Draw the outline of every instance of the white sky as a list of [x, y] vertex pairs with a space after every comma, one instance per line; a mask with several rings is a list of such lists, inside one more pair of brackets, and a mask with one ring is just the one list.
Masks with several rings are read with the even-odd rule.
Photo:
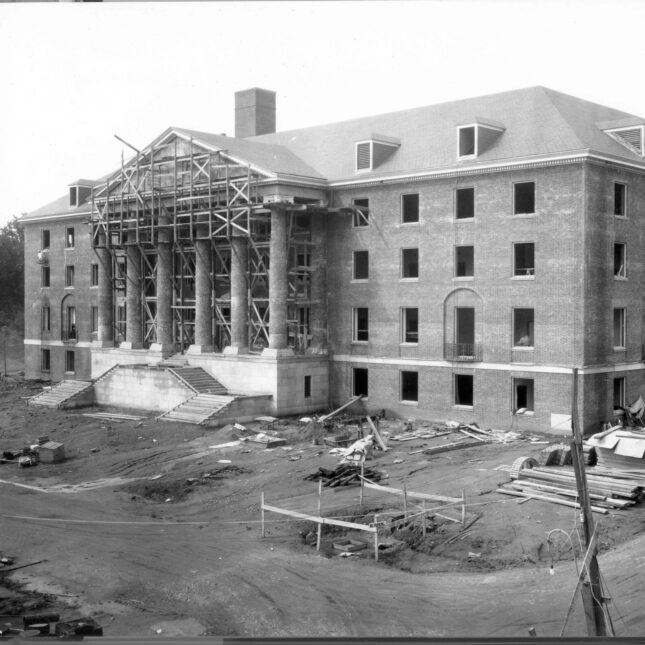
[[121, 151], [131, 152], [112, 136], [116, 133], [140, 149], [171, 125], [233, 135], [234, 91], [256, 86], [277, 91], [277, 129], [291, 129], [535, 85], [542, 85], [645, 117], [645, 93], [642, 82], [645, 59], [645, 41], [640, 35], [645, 19], [645, 0], [602, 1], [472, 0], [408, 2], [201, 2], [50, 4], [0, 3], [0, 191], [0, 226], [13, 216], [33, 210], [65, 194], [69, 183], [79, 178], [96, 178], [120, 166]]

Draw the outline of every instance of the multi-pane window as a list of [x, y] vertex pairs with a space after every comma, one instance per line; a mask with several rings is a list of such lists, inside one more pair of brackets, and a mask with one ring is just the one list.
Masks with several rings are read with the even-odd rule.
[[44, 266], [42, 267], [41, 268], [41, 287], [49, 287], [50, 285], [50, 267], [48, 266]]
[[517, 347], [534, 347], [534, 309], [522, 308], [517, 308], [513, 310], [513, 345]]
[[402, 342], [407, 343], [418, 343], [419, 335], [418, 331], [419, 321], [419, 312], [418, 308], [402, 308]]
[[65, 265], [65, 287], [74, 287], [74, 282], [75, 270], [74, 265]]
[[614, 243], [614, 263], [613, 272], [615, 278], [626, 278], [626, 244], [622, 243]]
[[456, 211], [455, 215], [457, 219], [464, 219], [473, 218], [475, 214], [474, 209], [474, 204], [475, 190], [471, 186], [470, 188], [462, 188], [456, 190]]
[[45, 229], [41, 231], [41, 249], [49, 249], [50, 247], [50, 231], [47, 229]]
[[367, 280], [369, 277], [369, 252], [365, 250], [361, 251], [353, 251], [353, 280]]
[[613, 404], [614, 408], [625, 408], [625, 378], [623, 377], [613, 378]]
[[401, 371], [400, 376], [401, 401], [418, 402], [418, 372], [414, 371]]
[[513, 246], [514, 261], [513, 276], [533, 276], [535, 272], [535, 247], [534, 243], [515, 243]]
[[356, 209], [353, 214], [353, 227], [365, 227], [369, 225], [369, 199], [365, 198], [353, 199], [353, 204]]
[[457, 246], [455, 249], [455, 277], [474, 277], [474, 246]]
[[91, 306], [91, 332], [94, 333], [98, 331], [98, 310], [99, 312], [98, 306]]
[[65, 244], [66, 248], [73, 248], [75, 245], [75, 236], [74, 227], [69, 227], [67, 228], [66, 229], [66, 233]]
[[75, 372], [75, 352], [72, 350], [67, 350], [65, 353], [65, 372]]
[[365, 342], [369, 340], [369, 311], [367, 307], [353, 308], [353, 333], [352, 337], [354, 341], [361, 342]]
[[473, 375], [463, 374], [456, 374], [454, 377], [454, 391], [455, 397], [454, 399], [455, 405], [468, 406], [473, 406]]
[[359, 396], [368, 397], [368, 368], [353, 368], [353, 372], [352, 379], [353, 377], [352, 390], [353, 396]]
[[41, 351], [41, 370], [44, 371], [49, 372], [51, 368], [51, 358], [50, 349], [43, 348]]
[[405, 194], [401, 196], [401, 221], [403, 224], [412, 223], [417, 223], [419, 220], [419, 196], [417, 192], [413, 194]]
[[95, 288], [99, 283], [99, 265], [96, 263], [91, 263], [90, 286]]
[[49, 306], [43, 306], [41, 310], [41, 331], [51, 331], [51, 311]]
[[514, 193], [513, 212], [515, 215], [526, 214], [535, 214], [535, 182], [523, 182], [514, 184]]
[[613, 197], [614, 199], [613, 212], [615, 216], [626, 216], [626, 188], [627, 188], [625, 184], [616, 182], [614, 185], [614, 193]]
[[411, 249], [402, 249], [401, 254], [401, 279], [415, 279], [419, 277], [419, 252], [417, 248]]
[[513, 380], [514, 414], [523, 414], [527, 412], [533, 412], [534, 408], [534, 379], [526, 379], [518, 378]]
[[625, 348], [626, 337], [625, 323], [626, 321], [625, 308], [615, 308], [613, 311], [613, 344], [614, 348]]

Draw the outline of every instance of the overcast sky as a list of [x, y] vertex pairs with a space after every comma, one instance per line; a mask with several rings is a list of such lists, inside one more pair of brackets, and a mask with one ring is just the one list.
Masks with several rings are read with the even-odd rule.
[[645, 0], [552, 2], [533, 0], [432, 0], [423, 2], [201, 2], [50, 4], [0, 3], [0, 167], [1, 187], [0, 226], [13, 216], [36, 209], [66, 193], [68, 184], [79, 178], [96, 178], [118, 167], [124, 146], [112, 136], [117, 134], [141, 149], [170, 125], [233, 135], [234, 91], [257, 86], [277, 91], [277, 129], [290, 129], [536, 85], [542, 85], [645, 117], [645, 92], [641, 84], [645, 67], [645, 42], [641, 34], [645, 19]]

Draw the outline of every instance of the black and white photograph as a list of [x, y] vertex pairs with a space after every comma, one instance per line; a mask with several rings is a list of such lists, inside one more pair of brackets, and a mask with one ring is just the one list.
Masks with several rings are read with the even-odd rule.
[[481, 642], [642, 637], [645, 632], [645, 257], [645, 1], [509, 0], [140, 2], [0, 2], [0, 608], [0, 640], [60, 639], [108, 642], [382, 642]]

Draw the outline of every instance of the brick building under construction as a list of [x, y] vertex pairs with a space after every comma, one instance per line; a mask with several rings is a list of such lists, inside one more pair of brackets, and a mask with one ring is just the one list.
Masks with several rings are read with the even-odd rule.
[[569, 428], [572, 368], [579, 368], [581, 425], [590, 432], [643, 390], [645, 314], [645, 119], [540, 87], [536, 87], [343, 122], [275, 133], [276, 94], [256, 88], [235, 94], [235, 138], [171, 127], [105, 178], [72, 182], [65, 197], [23, 217], [25, 231], [26, 307], [25, 361], [27, 377], [62, 381], [58, 402], [94, 402], [160, 411], [179, 409], [202, 391], [218, 394], [200, 405], [210, 419], [248, 418], [258, 414], [298, 414], [325, 408], [362, 393], [365, 407], [405, 417], [474, 421], [491, 427], [541, 431]]

